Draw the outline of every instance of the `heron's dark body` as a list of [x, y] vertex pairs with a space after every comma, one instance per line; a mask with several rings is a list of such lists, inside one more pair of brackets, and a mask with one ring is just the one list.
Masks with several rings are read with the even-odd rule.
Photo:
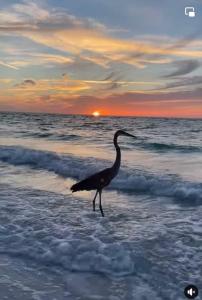
[[111, 168], [107, 168], [95, 174], [90, 176], [83, 180], [75, 184], [71, 187], [71, 191], [74, 192], [85, 190], [89, 191], [92, 190], [96, 190], [95, 199], [94, 197], [93, 204], [93, 208], [95, 211], [95, 200], [97, 196], [98, 192], [99, 193], [100, 199], [100, 209], [103, 217], [104, 215], [101, 203], [101, 195], [102, 189], [109, 185], [110, 183], [113, 179], [118, 173], [120, 167], [121, 161], [121, 153], [120, 148], [117, 142], [117, 139], [119, 135], [125, 135], [135, 137], [123, 131], [119, 130], [114, 134], [114, 144], [116, 151], [116, 158], [114, 163]]
[[106, 186], [110, 184], [110, 183], [113, 178], [114, 177], [110, 176], [110, 169], [112, 168], [107, 168], [102, 171], [90, 176], [87, 178], [75, 184], [71, 187], [72, 192], [75, 192], [85, 190], [89, 191], [92, 190], [98, 190], [102, 189]]

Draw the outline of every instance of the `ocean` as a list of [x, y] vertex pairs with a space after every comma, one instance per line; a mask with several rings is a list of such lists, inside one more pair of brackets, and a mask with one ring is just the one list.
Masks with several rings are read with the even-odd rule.
[[[5, 113], [0, 113], [0, 289], [1, 299], [24, 300], [30, 299], [37, 300], [160, 300], [185, 299], [184, 288], [189, 284], [196, 284], [202, 296], [202, 120], [192, 119], [142, 118], [132, 117], [101, 117], [21, 113]], [[71, 185], [87, 176], [112, 165], [115, 158], [115, 151], [113, 143], [113, 135], [119, 128], [135, 135], [137, 139], [120, 136], [118, 140], [122, 153], [121, 168], [118, 175], [103, 192], [102, 201], [105, 218], [101, 217], [97, 202], [95, 213], [92, 209], [92, 202], [95, 192], [85, 192], [71, 193], [70, 189]]]

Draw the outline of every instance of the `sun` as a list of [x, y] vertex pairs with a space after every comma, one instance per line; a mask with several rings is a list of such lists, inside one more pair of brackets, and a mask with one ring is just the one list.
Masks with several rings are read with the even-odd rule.
[[95, 111], [91, 114], [95, 117], [99, 117], [100, 116], [100, 112], [99, 111]]

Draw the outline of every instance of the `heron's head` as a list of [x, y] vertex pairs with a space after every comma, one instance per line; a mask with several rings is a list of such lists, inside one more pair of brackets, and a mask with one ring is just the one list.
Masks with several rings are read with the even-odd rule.
[[127, 136], [135, 138], [137, 138], [137, 137], [122, 130], [118, 130], [118, 132], [117, 130], [114, 136], [114, 140], [117, 140], [118, 136], [122, 135], [123, 136]]

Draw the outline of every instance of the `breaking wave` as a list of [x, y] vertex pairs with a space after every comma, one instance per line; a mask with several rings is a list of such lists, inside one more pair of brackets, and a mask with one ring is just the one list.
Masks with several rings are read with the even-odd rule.
[[[61, 155], [51, 152], [42, 151], [19, 147], [5, 146], [0, 146], [0, 161], [14, 165], [19, 165], [28, 166], [35, 169], [43, 169], [54, 173], [65, 178], [69, 177], [76, 180], [80, 180], [110, 165], [110, 162], [105, 160], [100, 160], [92, 158], [81, 158], [69, 155]], [[197, 202], [198, 204], [202, 203], [202, 183], [195, 183], [186, 181], [182, 181], [178, 176], [170, 176], [165, 174], [157, 175], [135, 169], [126, 168], [120, 170], [119, 174], [111, 183], [109, 188], [125, 193], [143, 193], [158, 196], [172, 197], [180, 201]]]

